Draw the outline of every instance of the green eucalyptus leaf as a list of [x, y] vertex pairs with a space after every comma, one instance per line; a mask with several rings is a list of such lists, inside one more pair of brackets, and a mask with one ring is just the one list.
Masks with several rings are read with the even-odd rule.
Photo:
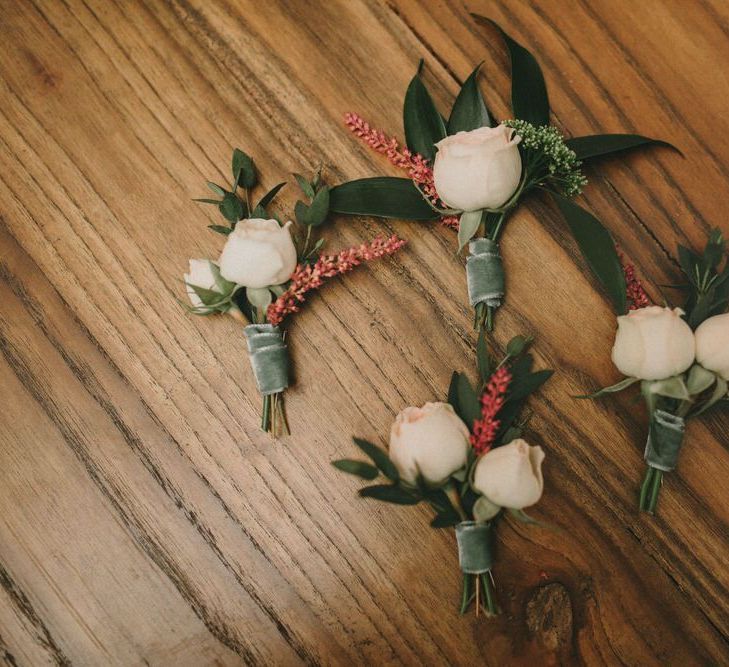
[[226, 192], [222, 187], [212, 182], [207, 181], [209, 182], [205, 183], [207, 184], [208, 188], [216, 194], [222, 197], [225, 196]]
[[544, 369], [519, 378], [513, 379], [509, 387], [507, 398], [510, 401], [520, 401], [533, 393], [553, 375], [553, 370]]
[[452, 108], [447, 127], [448, 134], [452, 135], [460, 131], [471, 131], [485, 126], [490, 128], [491, 124], [490, 116], [477, 83], [478, 73], [481, 65], [479, 64], [464, 82]]
[[351, 181], [330, 189], [330, 211], [343, 214], [372, 216], [408, 220], [435, 220], [440, 216], [425, 200], [421, 193], [410, 179], [387, 177], [376, 177]]
[[338, 469], [349, 474], [357, 476], [364, 479], [371, 480], [375, 479], [379, 475], [379, 471], [376, 467], [364, 462], [348, 459], [337, 460], [332, 461], [332, 465]]
[[483, 213], [480, 209], [476, 211], [467, 211], [462, 214], [460, 218], [458, 233], [458, 237], [459, 251], [471, 240], [478, 230], [481, 223]]
[[618, 314], [624, 314], [627, 309], [627, 303], [625, 274], [616, 249], [614, 241], [608, 231], [597, 218], [587, 211], [563, 196], [553, 192], [551, 193], [558, 205], [587, 263], [595, 275], [603, 285], [609, 296], [612, 300]]
[[242, 202], [233, 193], [226, 193], [222, 201], [219, 205], [219, 209], [221, 213], [229, 222], [234, 223], [241, 219], [244, 215], [244, 208]]
[[678, 259], [682, 270], [685, 274], [692, 286], [697, 286], [698, 266], [699, 268], [700, 258], [685, 246], [678, 244]]
[[474, 422], [481, 417], [481, 406], [479, 397], [465, 374], [460, 374], [458, 378], [458, 383], [457, 387], [458, 397], [459, 415], [466, 424], [470, 430], [473, 426]]
[[256, 208], [261, 207], [265, 209], [271, 202], [282, 188], [286, 185], [286, 182], [281, 182], [276, 185], [272, 188], [261, 198], [256, 207]]
[[218, 205], [220, 204], [220, 200], [204, 198], [196, 198], [192, 200], [199, 203], [211, 204], [214, 205]]
[[394, 465], [385, 451], [373, 444], [363, 439], [354, 437], [353, 441], [373, 462], [377, 467], [386, 477], [394, 482], [399, 481], [399, 474], [397, 469]]
[[725, 251], [725, 243], [721, 229], [714, 229], [710, 234], [702, 256], [702, 266], [706, 272], [714, 273], [723, 258]]
[[255, 168], [253, 160], [245, 153], [237, 148], [233, 150], [232, 165], [233, 180], [244, 188], [251, 188], [255, 185], [257, 181]]
[[227, 236], [233, 231], [231, 227], [228, 227], [220, 225], [208, 225], [208, 228], [217, 233]]
[[402, 505], [414, 505], [421, 501], [421, 497], [410, 491], [406, 490], [399, 486], [395, 485], [374, 485], [360, 489], [359, 494], [362, 497], [371, 498], [385, 502]]
[[527, 337], [520, 335], [515, 335], [508, 343], [506, 349], [507, 355], [512, 358], [519, 356], [526, 350], [533, 340], [531, 337]]
[[298, 200], [295, 205], [294, 211], [297, 223], [303, 226], [306, 225], [306, 218], [309, 207], [302, 201]]
[[497, 24], [492, 20], [476, 14], [471, 15], [481, 24], [494, 26], [500, 33], [506, 44], [511, 60], [512, 94], [512, 109], [515, 118], [526, 121], [537, 126], [549, 125], [549, 103], [545, 80], [538, 62], [530, 52], [513, 39]]
[[576, 153], [578, 159], [582, 161], [607, 156], [641, 147], [654, 146], [663, 146], [677, 150], [671, 143], [635, 134], [599, 134], [568, 139], [564, 143]]
[[307, 179], [300, 174], [294, 172], [294, 176], [299, 186], [302, 191], [309, 199], [313, 199], [315, 195], [315, 191], [311, 184]]
[[514, 440], [522, 438], [523, 434], [523, 429], [517, 426], [511, 426], [502, 435], [501, 439], [504, 444], [509, 444]]
[[196, 294], [205, 307], [210, 308], [218, 307], [229, 301], [229, 295], [224, 295], [216, 291], [200, 287], [186, 282], [185, 284]]
[[690, 370], [686, 382], [686, 387], [690, 395], [695, 395], [700, 394], [714, 384], [716, 380], [716, 375], [699, 364], [694, 364]]
[[409, 85], [405, 96], [403, 116], [406, 142], [409, 149], [432, 161], [435, 155], [435, 144], [446, 136], [446, 129], [442, 118], [418, 73], [414, 76]]
[[317, 192], [311, 204], [308, 208], [304, 216], [304, 223], [313, 227], [321, 225], [326, 219], [329, 212], [330, 198], [330, 192], [329, 188], [325, 186]]
[[250, 217], [254, 219], [268, 219], [268, 215], [264, 207], [259, 204], [255, 207], [251, 213]]
[[456, 413], [460, 415], [460, 409], [458, 401], [458, 386], [460, 373], [454, 371], [452, 374], [451, 379], [449, 386], [447, 398], [447, 402], [452, 406]]
[[579, 395], [574, 397], [578, 399], [594, 399], [609, 394], [619, 392], [627, 388], [640, 381], [640, 378], [628, 377], [615, 384], [601, 389], [594, 393], [586, 395]]

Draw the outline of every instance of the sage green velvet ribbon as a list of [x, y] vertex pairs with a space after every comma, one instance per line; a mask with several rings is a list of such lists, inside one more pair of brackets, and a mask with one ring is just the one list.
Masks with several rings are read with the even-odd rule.
[[279, 327], [269, 324], [250, 324], [243, 329], [247, 341], [249, 357], [259, 391], [263, 395], [275, 394], [284, 390], [289, 384], [289, 362], [287, 348], [284, 342], [282, 333]]
[[470, 240], [469, 247], [470, 254], [466, 262], [467, 279], [469, 299], [472, 306], [482, 303], [495, 308], [500, 306], [505, 292], [505, 280], [503, 264], [499, 249], [498, 243], [490, 239], [484, 238]]
[[652, 467], [665, 472], [671, 472], [676, 466], [680, 450], [683, 442], [685, 430], [685, 422], [683, 418], [658, 409], [652, 415], [644, 457], [647, 463]]
[[492, 526], [487, 523], [478, 523], [474, 521], [464, 521], [456, 525], [456, 535], [458, 547], [460, 568], [464, 573], [478, 575], [489, 571], [492, 566]]

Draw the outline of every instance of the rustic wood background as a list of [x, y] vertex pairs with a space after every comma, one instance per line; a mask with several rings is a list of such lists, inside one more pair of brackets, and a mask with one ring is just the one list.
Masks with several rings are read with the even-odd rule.
[[[192, 203], [208, 178], [225, 178], [233, 145], [254, 155], [266, 186], [323, 162], [328, 182], [394, 171], [347, 132], [341, 118], [350, 109], [401, 136], [401, 98], [420, 57], [436, 101], [445, 108], [472, 67], [483, 59], [482, 87], [497, 116], [508, 117], [508, 60], [495, 33], [473, 23], [469, 10], [490, 16], [536, 53], [545, 71], [556, 123], [567, 135], [632, 130], [674, 141], [686, 157], [661, 149], [602, 164], [582, 200], [605, 221], [658, 297], [658, 285], [675, 280], [675, 243], [699, 245], [714, 225], [727, 231], [729, 6], [720, 0], [580, 0], [421, 2], [416, 0], [236, 1], [3, 0], [0, 10], [0, 351], [0, 655], [9, 665], [408, 664], [729, 665], [727, 415], [715, 414], [692, 424], [678, 472], [667, 477], [657, 518], [636, 513], [645, 410], [626, 395], [600, 403], [574, 401], [570, 396], [617, 379], [608, 355], [615, 325], [609, 304], [592, 280], [556, 211], [536, 200], [511, 220], [503, 243], [510, 282], [508, 303], [499, 314], [497, 345], [518, 332], [536, 333], [538, 364], [561, 369], [533, 404], [532, 439], [547, 448], [546, 493], [534, 514], [559, 529], [550, 531], [504, 522], [495, 573], [505, 614], [497, 620], [456, 615], [460, 581], [452, 532], [431, 530], [426, 507], [400, 509], [356, 499], [357, 481], [330, 468], [329, 460], [354, 454], [351, 433], [384, 443], [394, 414], [407, 405], [444, 397], [451, 370], [472, 368], [474, 342], [461, 262], [453, 253], [453, 232], [436, 225], [341, 219], [327, 231], [332, 249], [394, 229], [411, 242], [400, 255], [349, 275], [313, 298], [289, 330], [297, 380], [287, 399], [294, 436], [275, 443], [258, 430], [259, 406], [240, 328], [233, 320], [189, 317], [176, 302], [188, 256], [216, 256], [222, 239], [204, 229], [216, 212]], [[290, 212], [296, 193], [288, 187], [277, 209]]]

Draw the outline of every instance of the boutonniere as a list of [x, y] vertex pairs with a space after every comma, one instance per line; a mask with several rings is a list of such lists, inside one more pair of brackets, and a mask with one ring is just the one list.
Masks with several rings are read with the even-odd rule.
[[618, 392], [638, 383], [648, 409], [649, 423], [644, 456], [647, 468], [639, 497], [639, 509], [654, 514], [664, 474], [675, 469], [684, 439], [687, 420], [701, 415], [716, 405], [726, 405], [729, 375], [729, 313], [725, 312], [729, 303], [729, 263], [719, 270], [727, 251], [720, 230], [715, 230], [710, 236], [703, 253], [697, 254], [682, 245], [678, 249], [680, 266], [686, 281], [681, 287], [687, 294], [682, 308], [653, 305], [631, 265], [625, 267], [626, 296], [629, 307], [627, 314], [619, 312], [617, 319], [618, 328], [612, 353], [612, 362], [626, 378], [585, 398], [595, 398]]
[[465, 374], [453, 373], [447, 402], [426, 403], [423, 407], [408, 407], [398, 414], [391, 428], [388, 452], [359, 437], [353, 441], [372, 462], [345, 459], [333, 461], [333, 465], [344, 472], [372, 481], [383, 475], [386, 481], [359, 489], [360, 497], [401, 505], [428, 504], [436, 514], [429, 525], [438, 529], [454, 527], [463, 586], [459, 611], [464, 614], [474, 601], [477, 616], [483, 606], [490, 616], [498, 613], [492, 568], [494, 560], [494, 532], [506, 513], [525, 523], [538, 523], [523, 511], [538, 502], [543, 492], [542, 466], [544, 453], [540, 446], [531, 446], [522, 438], [526, 419], [519, 419], [525, 402], [552, 374], [550, 370], [532, 371], [533, 358], [525, 352], [531, 340], [518, 336], [508, 344], [506, 355], [498, 365], [489, 358], [484, 341], [480, 338], [477, 353], [480, 380], [475, 390]]
[[428, 221], [438, 219], [458, 231], [459, 252], [467, 245], [469, 252], [466, 262], [467, 287], [477, 329], [492, 329], [494, 314], [504, 300], [506, 287], [500, 247], [501, 235], [510, 216], [527, 197], [541, 190], [555, 199], [590, 267], [599, 275], [603, 261], [592, 240], [607, 235], [602, 225], [571, 200], [580, 193], [587, 182], [580, 165], [604, 156], [653, 144], [671, 146], [664, 142], [633, 134], [603, 134], [566, 139], [557, 128], [549, 125], [550, 109], [544, 77], [536, 58], [490, 20], [474, 15], [478, 21], [495, 27], [504, 39], [511, 59], [513, 119], [497, 123], [488, 110], [477, 83], [478, 66], [464, 82], [446, 121], [438, 110], [420, 77], [420, 67], [406, 91], [403, 114], [406, 146], [373, 127], [354, 112], [346, 115], [346, 125], [361, 139], [407, 173], [407, 178], [377, 177], [351, 181], [331, 189], [331, 209], [345, 214]]
[[289, 221], [284, 224], [275, 216], [270, 217], [266, 210], [285, 183], [279, 183], [253, 205], [252, 194], [258, 180], [253, 159], [237, 148], [232, 160], [232, 188], [228, 190], [212, 182], [207, 185], [220, 198], [194, 200], [216, 206], [226, 221], [225, 225], [209, 225], [210, 230], [227, 237], [218, 260], [190, 259], [189, 272], [184, 277], [191, 306], [185, 306], [191, 313], [204, 316], [225, 313], [245, 324], [244, 330], [250, 362], [258, 389], [263, 398], [261, 428], [275, 436], [289, 432], [283, 404], [283, 393], [290, 383], [289, 357], [282, 324], [287, 316], [298, 311], [308, 292], [318, 288], [327, 280], [350, 271], [364, 262], [392, 254], [406, 243], [395, 236], [381, 238], [332, 254], [321, 253], [325, 241], [316, 233], [329, 215], [330, 188], [322, 182], [320, 170], [311, 181], [295, 173], [296, 179], [307, 201], [298, 200], [294, 210], [296, 223]]

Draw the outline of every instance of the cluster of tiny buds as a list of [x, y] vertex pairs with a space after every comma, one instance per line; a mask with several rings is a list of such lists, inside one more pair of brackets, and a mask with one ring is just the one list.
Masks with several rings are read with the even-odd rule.
[[522, 120], [513, 119], [504, 121], [505, 125], [512, 128], [521, 139], [522, 150], [535, 152], [540, 156], [539, 165], [541, 180], [550, 181], [567, 197], [573, 197], [581, 193], [587, 181], [580, 169], [581, 162], [577, 158], [576, 153], [566, 145], [564, 138], [557, 128], [550, 126], [537, 126]]

